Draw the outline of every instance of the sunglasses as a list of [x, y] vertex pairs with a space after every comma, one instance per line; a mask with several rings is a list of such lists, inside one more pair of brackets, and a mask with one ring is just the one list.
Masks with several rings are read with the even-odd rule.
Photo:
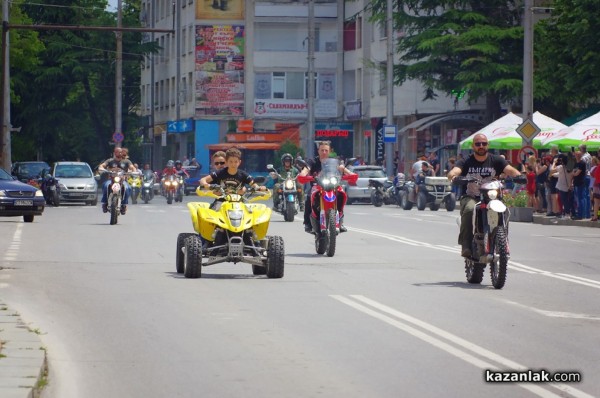
[[225, 162], [216, 162], [213, 164], [218, 165], [225, 165]]
[[488, 143], [486, 142], [475, 142], [474, 145], [478, 147], [487, 146], [488, 146]]

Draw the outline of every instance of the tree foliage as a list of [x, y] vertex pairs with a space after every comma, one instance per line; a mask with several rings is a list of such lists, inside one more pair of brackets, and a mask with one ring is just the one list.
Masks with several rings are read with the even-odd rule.
[[[22, 126], [22, 133], [13, 136], [13, 159], [30, 159], [38, 156], [47, 161], [78, 158], [93, 163], [105, 158], [110, 152], [109, 142], [115, 129], [115, 70], [116, 46], [115, 33], [110, 31], [72, 30], [39, 30], [38, 37], [45, 47], [38, 55], [39, 65], [26, 73], [22, 78], [29, 83], [19, 94], [22, 99], [13, 109], [13, 124]], [[106, 11], [107, 0], [53, 0], [42, 3], [23, 3], [19, 6], [34, 24], [50, 24], [92, 26], [116, 26], [116, 12]], [[145, 53], [150, 52], [154, 45], [141, 45], [141, 34], [125, 32], [123, 36], [123, 83], [122, 110], [123, 130], [126, 136], [138, 130], [138, 121], [135, 110], [139, 103], [140, 64]], [[137, 26], [140, 1], [123, 2], [123, 26]], [[32, 148], [37, 148], [38, 153], [32, 152]]]
[[[394, 66], [394, 83], [398, 85], [410, 79], [415, 79], [423, 83], [426, 89], [425, 98], [435, 99], [434, 89], [450, 95], [465, 89], [471, 101], [486, 97], [490, 119], [500, 115], [500, 103], [513, 102], [521, 96], [522, 88], [523, 30], [521, 26], [521, 2], [509, 0], [395, 0], [394, 5], [394, 30], [401, 32], [401, 38], [396, 41], [400, 62]], [[386, 16], [386, 0], [374, 0], [372, 4], [374, 20], [384, 24]]]

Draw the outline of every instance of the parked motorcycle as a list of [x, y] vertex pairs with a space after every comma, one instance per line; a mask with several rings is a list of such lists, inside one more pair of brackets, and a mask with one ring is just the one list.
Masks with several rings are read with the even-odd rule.
[[373, 188], [371, 192], [371, 203], [376, 207], [380, 207], [384, 204], [388, 205], [394, 202], [395, 200], [393, 196], [393, 183], [390, 181], [386, 181], [383, 183], [377, 180], [369, 179], [369, 188]]
[[351, 185], [355, 185], [358, 178], [358, 174], [348, 175], [341, 175], [338, 169], [339, 163], [337, 159], [330, 158], [322, 162], [322, 170], [319, 177], [305, 176], [298, 176], [298, 182], [303, 184], [315, 181], [317, 184], [313, 186], [311, 194], [311, 202], [316, 197], [315, 193], [319, 193], [319, 203], [312, 202], [312, 211], [310, 219], [315, 239], [315, 249], [318, 254], [326, 254], [330, 257], [334, 256], [336, 248], [336, 240], [340, 230], [340, 225], [339, 212], [337, 208], [337, 195], [343, 192], [343, 188], [340, 184], [342, 180], [346, 180]]
[[243, 195], [228, 193], [219, 185], [211, 185], [208, 191], [200, 188], [196, 191], [199, 196], [215, 198], [221, 206], [216, 210], [208, 202], [191, 202], [187, 205], [191, 215], [195, 233], [180, 233], [177, 239], [176, 262], [176, 272], [183, 273], [186, 278], [201, 278], [202, 267], [224, 262], [241, 262], [251, 264], [254, 275], [265, 275], [269, 278], [282, 278], [284, 274], [284, 242], [282, 236], [266, 236], [272, 211], [264, 204], [250, 203], [259, 200], [268, 200], [271, 196], [270, 190], [262, 191], [249, 190]]
[[279, 206], [273, 210], [283, 215], [286, 222], [293, 222], [295, 216], [299, 211], [301, 207], [301, 200], [300, 195], [302, 191], [298, 186], [295, 179], [292, 176], [292, 172], [287, 172], [287, 176], [281, 176], [274, 168], [272, 164], [268, 164], [266, 169], [275, 174], [277, 180], [282, 179], [284, 180], [277, 192], [272, 193], [279, 196]]
[[53, 176], [46, 170], [42, 171], [43, 178], [39, 178], [39, 185], [44, 197], [47, 204], [57, 207], [60, 205], [60, 187], [59, 180]]
[[141, 198], [145, 204], [152, 200], [154, 196], [154, 185], [155, 177], [153, 172], [149, 170], [143, 171], [142, 179]]
[[[481, 195], [473, 213], [473, 231], [472, 254], [471, 258], [465, 258], [465, 269], [467, 281], [473, 284], [481, 284], [485, 267], [489, 264], [492, 284], [496, 289], [501, 289], [505, 284], [507, 273], [507, 267], [510, 256], [508, 236], [510, 212], [503, 201], [502, 182], [498, 180], [483, 182], [477, 179], [470, 177], [459, 176], [454, 179], [454, 184], [461, 185], [472, 183], [479, 185]], [[520, 183], [526, 183], [526, 177], [516, 177], [514, 181]]]
[[141, 190], [142, 186], [142, 179], [140, 174], [130, 174], [128, 177], [128, 182], [131, 188], [131, 200], [132, 204], [137, 204], [138, 197], [140, 197]]
[[173, 174], [164, 177], [163, 184], [164, 195], [166, 196], [168, 204], [172, 204], [173, 200], [176, 202], [182, 202], [183, 198], [183, 186], [181, 177]]
[[120, 213], [121, 206], [125, 193], [125, 187], [123, 183], [127, 175], [128, 174], [121, 171], [117, 171], [113, 172], [108, 172], [108, 177], [111, 181], [108, 187], [108, 193], [107, 204], [108, 212], [110, 215], [110, 225], [114, 225], [117, 224]]

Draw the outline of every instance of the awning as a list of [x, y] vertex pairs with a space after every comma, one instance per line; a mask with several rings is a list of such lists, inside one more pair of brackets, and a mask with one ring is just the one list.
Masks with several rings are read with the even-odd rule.
[[447, 120], [452, 120], [463, 119], [475, 121], [479, 121], [480, 117], [479, 112], [449, 112], [427, 116], [423, 118], [417, 120], [403, 127], [399, 131], [400, 134], [410, 129], [414, 129], [420, 131], [425, 129], [434, 124]]
[[243, 143], [236, 143], [229, 143], [211, 144], [205, 146], [211, 151], [225, 151], [230, 148], [234, 147], [243, 150], [279, 150], [282, 144], [276, 143], [265, 143], [261, 142]]

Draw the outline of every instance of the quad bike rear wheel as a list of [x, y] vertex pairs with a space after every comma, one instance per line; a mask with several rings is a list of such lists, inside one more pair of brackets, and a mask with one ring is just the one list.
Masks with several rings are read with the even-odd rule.
[[185, 238], [184, 247], [184, 276], [187, 278], [201, 278], [202, 258], [202, 243], [199, 236], [194, 234]]

